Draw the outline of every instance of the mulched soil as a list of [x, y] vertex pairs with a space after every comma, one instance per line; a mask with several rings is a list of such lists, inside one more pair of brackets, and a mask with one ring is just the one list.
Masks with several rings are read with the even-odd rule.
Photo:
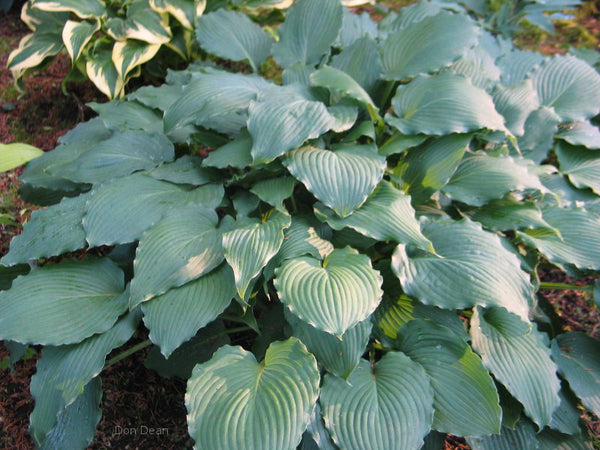
[[[191, 448], [193, 442], [187, 433], [186, 414], [184, 403], [185, 381], [178, 379], [166, 379], [145, 368], [143, 364], [148, 348], [103, 370], [102, 377], [104, 394], [101, 405], [103, 416], [90, 449], [172, 449]], [[19, 139], [48, 151], [55, 147], [57, 138], [79, 122], [89, 119], [93, 113], [83, 103], [94, 100], [104, 101], [90, 83], [68, 84], [69, 96], [64, 95], [61, 89], [61, 82], [70, 65], [67, 57], [59, 57], [47, 70], [26, 80], [27, 94], [20, 98], [15, 96], [0, 99], [0, 142], [7, 143]], [[34, 447], [27, 430], [29, 419], [34, 403], [29, 391], [29, 383], [39, 356], [39, 351], [30, 359], [17, 362], [14, 371], [0, 369], [0, 448], [26, 450]], [[542, 295], [555, 307], [563, 330], [582, 331], [600, 339], [600, 314], [589, 298], [576, 291], [543, 291]], [[17, 200], [5, 206], [2, 193], [14, 188], [19, 171], [0, 175], [0, 213], [9, 213], [19, 222], [25, 221], [32, 207]], [[29, 31], [19, 20], [18, 12], [14, 11], [8, 15], [0, 15], [0, 40], [11, 40], [15, 48], [19, 38]], [[20, 231], [19, 227], [0, 225], [0, 256], [6, 253], [9, 239]], [[12, 84], [12, 78], [6, 68], [6, 55], [0, 55], [0, 90]], [[583, 416], [592, 436], [600, 437], [600, 420], [585, 412]], [[559, 271], [549, 271], [544, 274], [544, 281], [575, 283]], [[463, 439], [449, 436], [446, 442], [446, 449], [469, 449]], [[14, 136], [10, 131], [17, 122], [20, 129], [26, 129], [26, 136]], [[146, 338], [146, 333], [143, 329], [126, 347], [130, 347]], [[598, 37], [598, 19], [592, 16], [590, 26]], [[0, 343], [0, 362], [8, 355], [8, 350]], [[118, 348], [113, 355], [123, 350]], [[582, 281], [588, 285], [590, 279]]]

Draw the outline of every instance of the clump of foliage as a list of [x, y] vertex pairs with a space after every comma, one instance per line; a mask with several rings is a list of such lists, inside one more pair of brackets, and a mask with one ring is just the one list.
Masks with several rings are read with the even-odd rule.
[[[486, 31], [469, 16], [430, 2], [417, 3], [374, 23], [367, 14], [352, 14], [337, 0], [299, 0], [287, 12], [274, 44], [261, 27], [236, 11], [220, 9], [203, 16], [211, 26], [197, 36], [204, 51], [259, 69], [269, 54], [283, 70], [281, 85], [254, 74], [232, 73], [209, 63], [194, 63], [185, 70], [169, 72], [165, 85], [141, 88], [123, 100], [91, 105], [100, 115], [64, 135], [56, 149], [30, 162], [21, 179], [23, 198], [49, 207], [36, 211], [1, 261], [4, 291], [0, 292], [0, 335], [16, 353], [32, 343], [44, 346], [30, 389], [37, 403], [31, 417], [31, 433], [37, 445], [86, 447], [100, 418], [101, 376], [107, 354], [128, 341], [142, 323], [148, 330], [152, 350], [145, 364], [166, 375], [186, 378], [189, 431], [198, 448], [292, 449], [297, 448], [441, 448], [444, 433], [465, 436], [471, 448], [586, 448], [590, 443], [579, 421], [579, 406], [600, 414], [600, 343], [584, 334], [561, 330], [551, 306], [537, 295], [541, 265], [553, 265], [576, 277], [600, 271], [600, 133], [594, 118], [600, 111], [600, 74], [577, 56], [547, 57], [514, 48], [511, 43]], [[88, 256], [78, 259], [54, 258], [81, 249]]]

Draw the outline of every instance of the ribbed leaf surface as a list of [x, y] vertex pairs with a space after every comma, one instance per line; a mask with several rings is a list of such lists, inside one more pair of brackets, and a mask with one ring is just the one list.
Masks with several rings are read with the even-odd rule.
[[421, 366], [400, 352], [388, 352], [372, 369], [370, 361], [362, 359], [347, 381], [330, 375], [325, 375], [320, 401], [326, 426], [330, 432], [335, 443], [342, 449], [416, 449], [420, 447], [432, 424], [433, 408], [433, 392], [426, 373]]
[[334, 250], [322, 261], [312, 257], [300, 257], [286, 260], [276, 272], [275, 286], [281, 301], [298, 317], [316, 328], [341, 337], [346, 331], [367, 318], [375, 309], [381, 300], [382, 292], [380, 287], [382, 282], [380, 274], [372, 268], [368, 257], [360, 254], [355, 250], [347, 247]]
[[503, 86], [510, 87], [515, 86], [523, 82], [526, 78], [530, 78], [529, 74], [543, 62], [544, 58], [542, 54], [525, 50], [513, 49], [506, 53], [499, 58], [496, 63], [501, 70], [501, 81]]
[[328, 53], [331, 46], [337, 37], [342, 24], [343, 8], [339, 0], [299, 0], [288, 10], [284, 23], [280, 26], [279, 31], [280, 40], [272, 48], [273, 57], [283, 69], [299, 62], [306, 65], [316, 65], [324, 54]]
[[370, 336], [373, 323], [367, 319], [346, 331], [340, 339], [316, 328], [301, 320], [286, 310], [286, 320], [292, 326], [293, 335], [302, 341], [325, 369], [332, 374], [342, 378], [347, 379], [359, 362], [360, 358], [365, 352]]
[[346, 145], [334, 151], [321, 149], [314, 147], [306, 147], [292, 151], [284, 162], [289, 171], [298, 179], [320, 200], [337, 214], [342, 217], [346, 217], [362, 205], [381, 180], [386, 167], [386, 159], [378, 154], [372, 146], [360, 146]]
[[127, 308], [126, 302], [122, 295], [123, 289], [123, 272], [109, 259], [90, 259], [76, 262], [67, 260], [56, 265], [50, 265], [40, 268], [35, 268], [27, 275], [16, 279], [10, 290], [0, 292], [0, 338], [28, 344], [61, 345], [76, 343], [96, 333], [101, 333], [109, 329]]
[[464, 220], [458, 222], [450, 221], [441, 221], [429, 223], [423, 227], [424, 234], [432, 242], [438, 256], [413, 250], [403, 245], [398, 246], [392, 258], [392, 268], [399, 278], [405, 292], [424, 303], [448, 309], [460, 309], [477, 305], [485, 306], [492, 305], [502, 306], [527, 320], [530, 305], [533, 301], [534, 292], [527, 273], [521, 270], [518, 258], [512, 253], [505, 249], [497, 235], [482, 230], [479, 224]]
[[473, 348], [481, 355], [484, 364], [490, 371], [524, 407], [525, 413], [541, 429], [550, 424], [553, 412], [559, 406], [560, 400], [558, 394], [560, 383], [556, 375], [556, 367], [550, 358], [550, 350], [544, 342], [543, 337], [533, 325], [524, 322], [517, 316], [501, 308], [496, 307], [485, 310], [479, 307], [475, 309], [470, 328]]
[[557, 365], [561, 374], [568, 382], [570, 387], [579, 398], [585, 407], [596, 414], [600, 414], [600, 342], [580, 332], [569, 332], [558, 336], [552, 343], [552, 356]]
[[523, 203], [510, 198], [491, 202], [484, 206], [475, 210], [473, 214], [467, 213], [472, 220], [482, 223], [485, 228], [496, 231], [501, 231], [525, 229], [542, 229], [555, 230], [543, 218], [540, 208], [534, 203]]
[[135, 40], [117, 41], [113, 47], [112, 58], [113, 62], [120, 76], [124, 79], [137, 67], [151, 60], [157, 54], [160, 49], [162, 44], [158, 43], [149, 43]]
[[576, 121], [588, 119], [600, 113], [600, 74], [585, 62], [573, 56], [564, 56], [560, 55], [548, 60], [531, 76], [541, 104], [553, 108], [563, 121]]
[[432, 72], [447, 66], [464, 54], [467, 49], [471, 47], [477, 42], [478, 34], [477, 27], [467, 16], [443, 12], [434, 16], [426, 17], [421, 21], [412, 23], [390, 35], [383, 43], [381, 47], [383, 74], [383, 79], [394, 80], [402, 80], [424, 73]]
[[559, 163], [561, 172], [567, 175], [572, 184], [577, 187], [583, 189], [590, 187], [596, 194], [600, 195], [600, 152], [588, 149], [578, 146], [573, 146], [564, 142], [560, 142], [555, 149]]
[[279, 250], [283, 242], [285, 229], [289, 227], [291, 220], [289, 215], [278, 212], [274, 212], [265, 222], [255, 223], [224, 233], [222, 237], [222, 244], [227, 262], [233, 269], [237, 291], [244, 302], [248, 299], [251, 293], [251, 281], [259, 275], [261, 271]]
[[600, 149], [600, 129], [588, 121], [579, 122], [570, 124], [565, 129], [561, 130], [557, 137], [573, 145], [580, 145], [592, 149]]
[[17, 48], [11, 52], [8, 59], [7, 68], [11, 70], [14, 77], [20, 77], [29, 69], [37, 66], [43, 62], [46, 58], [57, 54], [63, 49], [63, 45], [60, 39], [60, 34], [52, 33], [31, 33], [22, 38]]
[[185, 155], [172, 162], [163, 164], [149, 172], [151, 176], [157, 179], [167, 181], [178, 184], [187, 184], [196, 186], [200, 186], [219, 180], [219, 174], [215, 173], [212, 169], [202, 167], [203, 158], [195, 156]]
[[87, 44], [92, 38], [95, 32], [100, 28], [100, 24], [97, 21], [95, 24], [85, 21], [80, 22], [78, 21], [68, 20], [65, 24], [62, 31], [62, 38], [70, 57], [73, 62], [77, 61], [80, 55]]
[[530, 113], [539, 107], [539, 101], [531, 80], [527, 80], [517, 85], [509, 87], [497, 85], [493, 92], [493, 97], [496, 109], [506, 119], [506, 127], [515, 135], [520, 136], [525, 133], [525, 123]]
[[467, 438], [467, 442], [472, 450], [498, 450], [533, 449], [539, 448], [539, 443], [536, 434], [536, 428], [531, 422], [524, 420], [520, 420], [516, 425], [514, 429], [503, 427], [500, 434], [483, 437], [475, 437]]
[[343, 71], [329, 66], [324, 66], [311, 74], [310, 77], [311, 82], [316, 86], [324, 87], [333, 90], [341, 92], [342, 94], [363, 104], [376, 108], [376, 107], [369, 95], [352, 77]]
[[105, 47], [96, 50], [86, 58], [86, 73], [88, 77], [102, 93], [110, 99], [116, 98], [121, 96], [124, 89], [124, 81], [117, 70], [112, 60], [112, 49]]
[[200, 206], [191, 206], [187, 208], [178, 208], [177, 214], [167, 216], [158, 222], [143, 235], [137, 248], [134, 263], [134, 276], [131, 282], [130, 308], [132, 309], [140, 303], [166, 292], [171, 288], [180, 286], [209, 272], [220, 264], [224, 258], [221, 242], [221, 234], [217, 229], [218, 218], [215, 212]]
[[421, 75], [408, 84], [400, 86], [392, 101], [395, 117], [390, 115], [386, 116], [388, 123], [408, 135], [423, 133], [431, 135], [443, 135], [453, 133], [464, 133], [484, 128], [495, 130], [504, 130], [504, 119], [496, 110], [491, 96], [483, 90], [472, 85], [470, 81], [459, 75], [447, 71], [433, 76]]
[[306, 347], [295, 338], [270, 344], [263, 362], [258, 363], [252, 354], [239, 347], [224, 346], [216, 352], [210, 361], [196, 366], [188, 382], [185, 400], [188, 413], [187, 419], [190, 433], [198, 448], [219, 449], [294, 449], [299, 444], [301, 437], [309, 422], [318, 397], [320, 377], [314, 357], [306, 351]]
[[481, 436], [499, 432], [501, 423], [501, 409], [498, 402], [498, 395], [493, 381], [480, 360], [471, 350], [466, 342], [447, 328], [429, 321], [417, 319], [410, 322], [401, 329], [397, 342], [397, 347], [414, 361], [422, 365], [430, 379], [434, 392], [434, 405], [435, 411], [433, 427], [437, 431], [465, 436]]
[[547, 429], [538, 434], [539, 450], [593, 450], [593, 445], [584, 433], [569, 435], [564, 434], [551, 429]]
[[375, 87], [380, 78], [381, 70], [381, 59], [377, 49], [377, 44], [373, 38], [365, 36], [357, 40], [351, 45], [333, 57], [331, 61], [331, 66], [344, 72], [352, 77], [364, 89], [369, 92]]
[[415, 216], [415, 212], [410, 202], [410, 196], [404, 194], [387, 181], [382, 181], [373, 193], [361, 207], [345, 218], [340, 218], [332, 211], [320, 204], [316, 204], [316, 212], [318, 216], [322, 216], [331, 227], [337, 230], [349, 227], [368, 237], [383, 241], [389, 240], [401, 243], [414, 245], [428, 251], [433, 251], [432, 244], [421, 232], [419, 223]]
[[258, 25], [251, 21], [248, 16], [239, 12], [220, 9], [215, 12], [205, 14], [199, 18], [196, 30], [196, 36], [202, 48], [208, 52], [219, 57], [236, 61], [248, 60], [255, 73], [268, 56], [273, 42], [271, 36]]

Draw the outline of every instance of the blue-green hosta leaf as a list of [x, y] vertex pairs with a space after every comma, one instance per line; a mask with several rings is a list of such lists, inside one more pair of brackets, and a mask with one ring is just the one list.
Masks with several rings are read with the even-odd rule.
[[185, 155], [173, 162], [165, 163], [149, 172], [152, 177], [160, 180], [169, 181], [178, 184], [185, 184], [197, 186], [201, 186], [218, 180], [220, 176], [211, 169], [202, 167], [203, 158], [195, 156]]
[[[330, 129], [336, 133], [341, 133], [350, 130], [354, 125], [358, 119], [359, 109], [354, 100], [343, 97], [339, 102], [327, 108], [328, 112], [331, 117]], [[373, 116], [376, 121], [378, 117], [377, 112], [372, 108], [367, 108]]]
[[501, 69], [501, 81], [503, 86], [510, 87], [516, 86], [528, 78], [530, 78], [530, 74], [544, 62], [544, 56], [539, 53], [514, 48], [500, 56], [496, 62], [497, 66]]
[[344, 71], [328, 66], [324, 66], [310, 74], [310, 79], [313, 85], [327, 88], [335, 91], [339, 91], [341, 94], [369, 107], [376, 114], [376, 107], [369, 95], [361, 86], [360, 84]]
[[341, 448], [414, 449], [420, 448], [431, 427], [433, 412], [433, 392], [426, 373], [421, 366], [400, 352], [388, 352], [382, 359], [372, 366], [370, 362], [363, 359], [346, 381], [330, 375], [325, 375], [320, 401], [326, 426], [331, 434], [335, 443]]
[[283, 242], [284, 236], [284, 230], [290, 226], [291, 220], [289, 215], [276, 211], [265, 221], [244, 226], [223, 234], [222, 241], [226, 260], [233, 269], [235, 278], [235, 285], [242, 301], [246, 302], [251, 293], [251, 283], [261, 272], [266, 265], [278, 252]]
[[[378, 36], [377, 23], [371, 19], [370, 15], [366, 12], [359, 14], [354, 13], [347, 9], [344, 9], [341, 28], [334, 44], [335, 47], [346, 49], [360, 39], [367, 37], [374, 41]], [[368, 69], [367, 65], [364, 69]]]
[[322, 102], [307, 100], [303, 98], [294, 98], [279, 97], [258, 103], [251, 103], [249, 112], [248, 129], [253, 140], [251, 153], [255, 164], [268, 162], [285, 153], [303, 144], [306, 140], [318, 138], [335, 125], [335, 120]]
[[92, 102], [87, 104], [99, 115], [99, 117], [108, 129], [117, 131], [130, 130], [144, 130], [151, 134], [159, 134], [162, 127], [162, 118], [153, 109], [153, 107], [148, 107], [134, 101], [113, 100], [105, 103], [98, 103]]
[[381, 275], [371, 267], [370, 259], [349, 247], [334, 250], [322, 260], [307, 256], [286, 260], [276, 271], [275, 286], [282, 303], [288, 307], [293, 314], [316, 328], [340, 337], [348, 330], [371, 315], [381, 300], [382, 294], [381, 288], [382, 280]]
[[144, 302], [173, 288], [181, 286], [209, 272], [220, 264], [224, 257], [221, 242], [221, 234], [217, 229], [218, 217], [215, 211], [201, 206], [192, 205], [187, 208], [177, 208], [177, 213], [164, 217], [143, 234], [138, 245], [134, 262], [134, 276], [131, 282], [130, 309], [135, 308], [139, 303]]
[[105, 46], [99, 49], [94, 49], [94, 51], [87, 55], [85, 68], [88, 77], [102, 93], [110, 99], [121, 97], [123, 93], [125, 84], [124, 80], [120, 75], [114, 64], [112, 57], [112, 48]]
[[102, 395], [101, 379], [98, 376], [86, 385], [83, 393], [72, 403], [58, 413], [56, 425], [44, 437], [43, 443], [39, 446], [40, 450], [52, 450], [58, 448], [86, 448], [93, 438], [96, 433], [96, 426], [100, 421], [102, 414], [100, 406]]
[[567, 435], [551, 429], [546, 429], [538, 434], [539, 450], [593, 450], [593, 444], [587, 437], [585, 433], [581, 433], [572, 435]]
[[88, 243], [93, 247], [103, 245], [132, 242], [141, 238], [143, 233], [173, 208], [181, 208], [188, 204], [200, 204], [210, 209], [217, 207], [220, 203], [224, 192], [221, 185], [209, 184], [191, 191], [177, 185], [168, 182], [157, 180], [143, 173], [137, 173], [97, 187], [92, 191], [86, 207], [86, 214], [83, 221]]
[[525, 123], [530, 114], [540, 106], [532, 81], [528, 79], [519, 84], [508, 87], [497, 85], [493, 92], [493, 97], [496, 109], [505, 119], [507, 128], [514, 136], [521, 136], [525, 134]]
[[408, 192], [417, 204], [428, 199], [431, 195], [445, 186], [456, 170], [471, 140], [471, 135], [454, 134], [429, 140], [424, 144], [408, 151], [400, 161], [394, 170], [394, 174], [399, 176], [403, 184], [404, 190]]
[[465, 133], [484, 128], [495, 130], [504, 130], [504, 119], [496, 110], [491, 96], [483, 90], [472, 85], [470, 81], [459, 75], [447, 71], [433, 76], [421, 75], [408, 84], [400, 86], [392, 100], [395, 116], [387, 114], [386, 119], [388, 123], [405, 134], [413, 135], [422, 133], [432, 135], [443, 135], [453, 133]]
[[497, 201], [494, 201], [474, 210], [473, 213], [467, 212], [467, 215], [473, 220], [480, 223], [486, 228], [495, 231], [502, 231], [526, 229], [554, 229], [543, 218], [539, 206], [534, 203], [522, 203], [512, 198], [508, 198]]
[[284, 163], [290, 172], [305, 185], [307, 189], [326, 205], [332, 209], [341, 217], [346, 217], [363, 204], [382, 179], [386, 166], [386, 159], [379, 155], [374, 146], [350, 145], [343, 145], [332, 151], [313, 147], [304, 147], [290, 152]]
[[584, 121], [567, 124], [563, 129], [562, 127], [556, 137], [565, 141], [573, 145], [578, 145], [586, 147], [590, 149], [600, 149], [600, 129], [588, 121]]
[[567, 175], [571, 183], [578, 188], [591, 188], [595, 193], [600, 195], [600, 152], [587, 149], [583, 147], [571, 145], [564, 142], [560, 142], [555, 146], [556, 155], [558, 159], [560, 170], [563, 174]]
[[403, 7], [402, 7], [398, 13], [391, 12], [379, 22], [378, 26], [380, 35], [385, 36], [404, 28], [410, 25], [421, 21], [428, 17], [437, 15], [442, 11], [438, 4], [431, 2], [416, 2], [416, 3]]
[[273, 41], [272, 37], [258, 25], [250, 20], [248, 16], [239, 12], [224, 9], [220, 9], [215, 12], [206, 14], [199, 18], [196, 33], [197, 38], [202, 48], [208, 52], [217, 56], [235, 61], [247, 60], [255, 73], [268, 57]]
[[129, 39], [131, 40], [120, 41], [116, 42], [113, 48], [112, 55], [113, 62], [121, 78], [126, 79], [129, 74], [137, 67], [151, 60], [158, 52], [162, 44], [158, 43], [154, 43], [150, 44], [146, 42]]
[[423, 367], [430, 379], [434, 392], [434, 413], [433, 429], [442, 432], [465, 436], [484, 436], [500, 431], [502, 411], [498, 402], [498, 395], [493, 381], [480, 360], [472, 351], [462, 336], [455, 335], [450, 329], [429, 321], [415, 319], [401, 328], [396, 344], [397, 348]]
[[10, 144], [0, 144], [0, 172], [11, 170], [20, 166], [44, 154], [44, 151], [28, 144], [22, 143], [12, 143]]
[[317, 216], [322, 217], [333, 229], [340, 230], [349, 227], [368, 237], [381, 241], [393, 241], [401, 243], [414, 245], [428, 251], [433, 251], [432, 243], [421, 233], [419, 223], [415, 216], [415, 211], [412, 206], [410, 196], [404, 194], [387, 181], [382, 181], [365, 203], [350, 215], [344, 218], [340, 218], [332, 211], [320, 204], [315, 205]]
[[344, 9], [339, 0], [299, 0], [287, 12], [285, 21], [279, 28], [279, 41], [273, 45], [272, 51], [273, 57], [280, 66], [286, 68], [298, 62], [308, 65], [315, 65], [319, 62], [323, 55], [329, 52], [330, 47], [336, 39], [342, 24]]
[[541, 104], [548, 107], [553, 107], [556, 112], [563, 122], [586, 120], [600, 113], [600, 74], [585, 62], [575, 57], [558, 55], [546, 61], [532, 76], [533, 83], [538, 95]]
[[600, 414], [600, 342], [580, 332], [570, 332], [559, 335], [552, 343], [552, 356], [558, 367], [560, 373], [568, 382], [571, 389], [577, 396], [585, 407], [595, 414]]
[[584, 209], [578, 208], [564, 208], [557, 206], [544, 206], [542, 210], [542, 216], [546, 222], [559, 231], [560, 236], [553, 232], [545, 230], [525, 230], [517, 235], [528, 244], [535, 248], [547, 259], [560, 266], [566, 266], [573, 265], [579, 269], [587, 269], [600, 270], [600, 218]]
[[223, 449], [236, 449], [240, 448], [293, 450], [299, 444], [303, 433], [309, 422], [318, 397], [320, 377], [315, 359], [296, 338], [270, 344], [263, 362], [258, 363], [253, 354], [238, 347], [225, 346], [218, 350], [210, 361], [196, 366], [188, 382], [185, 401], [188, 412], [187, 418], [190, 433], [198, 448]]
[[127, 95], [127, 100], [134, 100], [146, 106], [154, 109], [158, 109], [164, 112], [177, 100], [182, 97], [184, 85], [180, 84], [174, 85], [165, 84], [158, 86], [144, 86]]
[[212, 167], [224, 169], [228, 167], [243, 169], [252, 163], [252, 158], [251, 151], [253, 143], [251, 136], [246, 132], [244, 130], [240, 136], [226, 144], [209, 153], [209, 155], [203, 160], [203, 165], [207, 167]]
[[485, 90], [488, 91], [499, 81], [501, 72], [495, 64], [494, 58], [480, 45], [471, 49], [467, 49], [462, 56], [451, 65], [448, 69], [454, 73], [462, 75], [471, 80], [472, 84]]
[[58, 1], [54, 0], [36, 0], [33, 6], [38, 9], [48, 12], [70, 12], [83, 19], [105, 16], [107, 14], [106, 7], [103, 1], [99, 0], [62, 0]]
[[72, 61], [76, 62], [86, 46], [90, 41], [95, 33], [100, 29], [100, 22], [91, 23], [87, 21], [78, 22], [80, 21], [68, 20], [65, 24], [62, 31], [62, 39]]
[[570, 389], [567, 390], [565, 381], [563, 382], [559, 394], [560, 402], [559, 407], [555, 410], [549, 427], [562, 433], [569, 434], [577, 434], [581, 432], [580, 421], [581, 412], [578, 406], [580, 402]]
[[388, 36], [381, 46], [382, 63], [383, 71], [382, 78], [389, 80], [403, 80], [424, 73], [432, 72], [449, 65], [460, 57], [477, 42], [478, 30], [474, 22], [465, 15], [452, 14], [447, 12], [442, 12], [434, 16], [429, 16], [418, 22], [412, 23]]
[[274, 178], [257, 182], [251, 189], [250, 191], [259, 197], [263, 201], [278, 209], [280, 211], [285, 212], [283, 201], [292, 196], [297, 181], [292, 177], [283, 176], [285, 177]]
[[560, 404], [559, 392], [560, 384], [556, 374], [556, 367], [550, 357], [550, 351], [542, 336], [533, 325], [524, 322], [518, 317], [499, 307], [485, 309], [479, 307], [475, 309], [470, 328], [473, 348], [481, 355], [484, 364], [507, 389], [524, 407], [525, 413], [541, 429], [550, 424], [553, 412]]
[[377, 44], [373, 38], [366, 36], [357, 40], [350, 46], [339, 53], [332, 58], [331, 67], [341, 70], [351, 76], [364, 89], [369, 92], [375, 87], [380, 77], [381, 71], [381, 59], [377, 49]]
[[438, 256], [399, 244], [392, 258], [392, 267], [407, 294], [427, 304], [449, 309], [460, 309], [479, 305], [484, 306], [493, 305], [502, 306], [528, 321], [529, 306], [533, 303], [534, 291], [527, 274], [521, 270], [517, 256], [505, 249], [497, 235], [483, 230], [479, 224], [467, 220], [455, 221], [442, 220], [425, 224], [422, 228], [424, 235], [432, 242]]
[[35, 268], [27, 275], [16, 279], [10, 290], [0, 292], [0, 338], [27, 344], [62, 345], [76, 343], [96, 333], [101, 333], [109, 329], [128, 307], [122, 295], [124, 280], [123, 271], [108, 259], [90, 259], [81, 262], [65, 261], [59, 264]]
[[60, 34], [61, 33], [34, 33], [28, 34], [20, 40], [19, 45], [16, 49], [11, 52], [8, 58], [7, 67], [12, 73], [15, 79], [22, 77], [28, 69], [39, 66], [47, 58], [57, 55], [63, 48], [62, 40]]
[[325, 426], [320, 406], [318, 402], [317, 403], [310, 422], [303, 436], [302, 441], [298, 450], [337, 450], [337, 448], [332, 441], [331, 437]]
[[469, 437], [466, 440], [472, 450], [502, 450], [525, 449], [538, 449], [539, 443], [536, 434], [536, 429], [533, 423], [526, 420], [520, 420], [513, 429], [502, 426], [501, 433], [483, 437]]
[[150, 330], [149, 338], [159, 346], [163, 355], [168, 358], [180, 345], [191, 338], [202, 328], [212, 321], [228, 307], [235, 294], [235, 287], [233, 274], [228, 265], [224, 264], [222, 266], [207, 274], [178, 288], [174, 288], [142, 305], [145, 326]]
[[558, 126], [560, 119], [553, 109], [543, 106], [530, 114], [524, 124], [524, 134], [518, 137], [518, 145], [524, 157], [532, 160], [539, 164], [547, 157], [549, 151], [552, 147], [554, 142], [554, 136], [558, 130]]
[[358, 363], [368, 344], [373, 324], [368, 318], [346, 331], [340, 339], [316, 328], [301, 320], [286, 310], [286, 319], [292, 328], [292, 334], [303, 342], [321, 365], [329, 372], [344, 379], [348, 378]]
[[499, 199], [512, 191], [522, 191], [526, 189], [533, 189], [541, 191], [546, 190], [537, 176], [529, 170], [524, 160], [510, 157], [494, 157], [484, 153], [477, 153], [464, 158], [448, 183], [442, 190], [453, 199], [475, 206], [482, 206], [493, 200]]
[[563, 206], [567, 206], [584, 205], [589, 206], [598, 200], [598, 196], [588, 189], [584, 190], [577, 189], [570, 183], [566, 177], [559, 173], [553, 171], [549, 173], [540, 175], [540, 179], [545, 186], [550, 190], [553, 195], [558, 197], [558, 203]]
[[45, 209], [39, 209], [33, 212], [29, 221], [24, 224], [23, 232], [12, 239], [10, 243], [10, 250], [2, 259], [2, 264], [10, 266], [21, 263], [25, 263], [29, 260], [60, 255], [67, 252], [77, 250], [86, 246], [86, 238], [82, 223], [86, 202], [89, 196], [84, 194], [74, 198], [65, 197], [60, 204], [53, 205]]

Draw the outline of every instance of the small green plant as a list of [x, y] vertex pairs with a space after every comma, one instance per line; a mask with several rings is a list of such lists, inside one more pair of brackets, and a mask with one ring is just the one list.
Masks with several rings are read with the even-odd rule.
[[[600, 272], [599, 130], [591, 120], [600, 112], [600, 74], [576, 56], [546, 57], [519, 49], [486, 31], [467, 15], [425, 1], [400, 10], [376, 24], [366, 15], [351, 14], [338, 0], [299, 0], [287, 12], [274, 43], [259, 25], [235, 11], [220, 9], [203, 16], [207, 31], [197, 33], [201, 48], [221, 58], [245, 62], [257, 72], [269, 55], [283, 69], [281, 85], [254, 74], [234, 73], [201, 61], [169, 74], [164, 85], [143, 87], [121, 100], [91, 105], [100, 115], [63, 136], [57, 148], [30, 162], [21, 178], [23, 198], [49, 207], [36, 211], [0, 262], [12, 286], [0, 293], [0, 339], [44, 347], [30, 386], [36, 402], [31, 418], [30, 433], [38, 446], [86, 448], [100, 417], [101, 369], [146, 346], [154, 347], [145, 363], [162, 373], [187, 378], [186, 408], [190, 434], [201, 449], [377, 448], [384, 449], [442, 448], [444, 433], [465, 436], [471, 448], [586, 448], [591, 444], [580, 424], [580, 406], [599, 414], [600, 343], [585, 334], [561, 330], [551, 307], [535, 293], [548, 287], [536, 275], [543, 261], [576, 276]], [[108, 353], [127, 342], [143, 324], [150, 337], [106, 361]], [[84, 248], [88, 256], [78, 260], [54, 258]]]

